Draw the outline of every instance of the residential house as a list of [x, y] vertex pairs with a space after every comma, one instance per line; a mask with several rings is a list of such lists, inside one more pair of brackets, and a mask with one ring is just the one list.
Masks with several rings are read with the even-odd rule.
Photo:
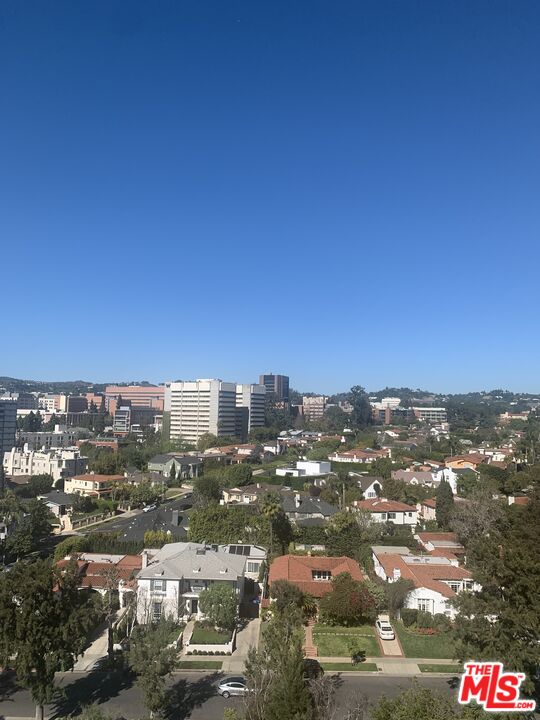
[[124, 482], [126, 478], [122, 475], [105, 475], [93, 473], [78, 475], [68, 479], [64, 482], [64, 492], [68, 494], [78, 494], [98, 498], [107, 497], [113, 494], [115, 487]]
[[126, 595], [135, 592], [137, 587], [136, 578], [138, 572], [142, 566], [143, 559], [141, 555], [131, 555], [100, 553], [79, 553], [68, 556], [55, 564], [59, 569], [63, 569], [72, 563], [76, 563], [79, 580], [79, 588], [89, 588], [103, 596], [110, 590], [118, 591], [120, 608], [126, 606]]
[[339, 511], [338, 508], [326, 502], [320, 498], [311, 496], [307, 493], [293, 492], [282, 492], [282, 507], [287, 518], [301, 525], [309, 521], [308, 524], [323, 524]]
[[429, 521], [436, 520], [436, 498], [429, 498], [417, 503], [416, 507], [418, 514], [418, 518], [424, 521]]
[[479, 465], [486, 463], [487, 459], [485, 455], [478, 453], [471, 453], [469, 454], [452, 456], [445, 458], [445, 465], [447, 468], [458, 469], [469, 469], [476, 470]]
[[297, 461], [295, 467], [276, 468], [276, 475], [286, 477], [313, 477], [328, 474], [331, 472], [331, 463], [328, 461]]
[[440, 482], [436, 472], [415, 469], [411, 470], [404, 470], [400, 469], [398, 470], [392, 471], [391, 475], [393, 479], [400, 480], [408, 484], [433, 488], [438, 486]]
[[379, 498], [382, 493], [382, 488], [383, 478], [378, 476], [363, 475], [353, 472], [348, 474], [357, 481], [357, 484], [361, 490], [365, 499]]
[[52, 513], [58, 518], [60, 518], [72, 512], [75, 499], [75, 495], [66, 493], [59, 490], [54, 490], [46, 494], [38, 495], [38, 499], [42, 500]]
[[457, 612], [451, 601], [459, 593], [466, 590], [476, 590], [480, 587], [475, 583], [471, 573], [467, 570], [459, 566], [456, 559], [445, 557], [438, 557], [430, 555], [418, 556], [410, 554], [397, 554], [389, 552], [379, 546], [376, 551], [372, 547], [375, 574], [385, 581], [391, 583], [403, 578], [410, 580], [415, 587], [407, 594], [404, 604], [405, 608], [416, 609], [433, 614], [444, 614], [453, 619]]
[[465, 552], [464, 546], [459, 542], [456, 534], [452, 532], [419, 532], [414, 536], [417, 541], [430, 555], [444, 557], [454, 560], [459, 556], [463, 556]]
[[372, 463], [381, 458], [391, 458], [391, 448], [386, 448], [379, 450], [374, 450], [370, 448], [358, 448], [356, 449], [346, 451], [342, 450], [337, 450], [329, 456], [329, 460], [337, 462], [362, 463]]
[[417, 508], [404, 503], [383, 498], [374, 498], [357, 501], [353, 501], [352, 505], [355, 509], [370, 513], [371, 517], [374, 522], [390, 522], [396, 525], [408, 526], [413, 527], [417, 524]]
[[190, 479], [199, 476], [202, 464], [202, 460], [196, 456], [170, 453], [172, 454], [163, 454], [152, 457], [148, 462], [148, 471], [170, 478], [173, 465], [175, 468], [175, 477], [181, 479]]
[[178, 621], [192, 615], [201, 620], [204, 616], [199, 607], [199, 596], [201, 592], [215, 584], [225, 583], [234, 589], [240, 603], [243, 597], [246, 565], [246, 557], [213, 549], [197, 543], [168, 543], [151, 557], [147, 551], [143, 552], [142, 568], [137, 576], [137, 616], [140, 623], [157, 620], [165, 616]]
[[265, 548], [256, 545], [242, 544], [228, 544], [226, 545], [212, 545], [212, 549], [221, 552], [230, 553], [228, 554], [239, 556], [244, 558], [246, 562], [245, 567], [245, 577], [258, 582], [261, 565], [267, 560], [267, 552]]
[[315, 598], [321, 598], [332, 590], [332, 579], [342, 573], [349, 573], [354, 580], [361, 581], [365, 579], [360, 567], [356, 561], [345, 556], [337, 557], [284, 555], [276, 558], [270, 566], [269, 577], [270, 593], [274, 583], [279, 580], [285, 580], [293, 584], [300, 589], [303, 593], [308, 594]]
[[267, 484], [255, 483], [246, 486], [230, 488], [224, 488], [222, 491], [222, 499], [221, 504], [227, 505], [232, 504], [255, 505], [266, 493], [276, 493], [280, 490], [280, 486]]

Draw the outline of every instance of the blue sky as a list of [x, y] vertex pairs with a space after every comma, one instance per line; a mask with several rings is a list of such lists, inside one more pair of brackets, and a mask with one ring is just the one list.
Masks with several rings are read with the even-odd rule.
[[153, 380], [216, 376], [246, 382], [269, 370], [289, 374], [294, 388], [332, 393], [358, 383], [370, 388], [405, 385], [453, 392], [496, 387], [538, 392], [540, 215], [540, 4], [535, 1], [295, 1], [161, 0], [157, 2], [6, 0], [0, 4], [0, 248], [3, 319], [0, 374], [39, 379]]

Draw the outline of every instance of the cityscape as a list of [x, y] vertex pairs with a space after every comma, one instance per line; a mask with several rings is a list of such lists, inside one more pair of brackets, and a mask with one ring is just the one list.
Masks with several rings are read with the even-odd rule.
[[0, 296], [0, 720], [540, 720], [540, 301], [540, 2], [536, 0], [157, 0], [0, 0]]

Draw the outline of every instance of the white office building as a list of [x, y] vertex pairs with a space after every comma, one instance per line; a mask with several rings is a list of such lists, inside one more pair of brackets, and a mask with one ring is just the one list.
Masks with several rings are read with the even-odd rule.
[[169, 428], [169, 436], [171, 440], [181, 438], [190, 443], [196, 443], [202, 434], [209, 433], [219, 436], [235, 436], [236, 424], [236, 383], [224, 382], [218, 379], [200, 379], [193, 381], [183, 381], [167, 383], [165, 387], [165, 412], [168, 416]]
[[20, 431], [18, 434], [18, 439], [19, 445], [26, 445], [32, 450], [69, 447], [74, 446], [78, 435], [77, 431], [62, 425], [55, 425], [54, 431], [38, 431], [34, 432]]

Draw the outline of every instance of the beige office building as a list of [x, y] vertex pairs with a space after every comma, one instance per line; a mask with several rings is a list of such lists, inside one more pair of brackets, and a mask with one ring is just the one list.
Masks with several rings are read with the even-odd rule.
[[191, 443], [196, 443], [202, 434], [209, 433], [218, 436], [235, 436], [236, 400], [237, 383], [224, 382], [218, 379], [200, 379], [193, 381], [168, 382], [165, 386], [165, 414], [167, 418], [170, 439], [182, 439]]

